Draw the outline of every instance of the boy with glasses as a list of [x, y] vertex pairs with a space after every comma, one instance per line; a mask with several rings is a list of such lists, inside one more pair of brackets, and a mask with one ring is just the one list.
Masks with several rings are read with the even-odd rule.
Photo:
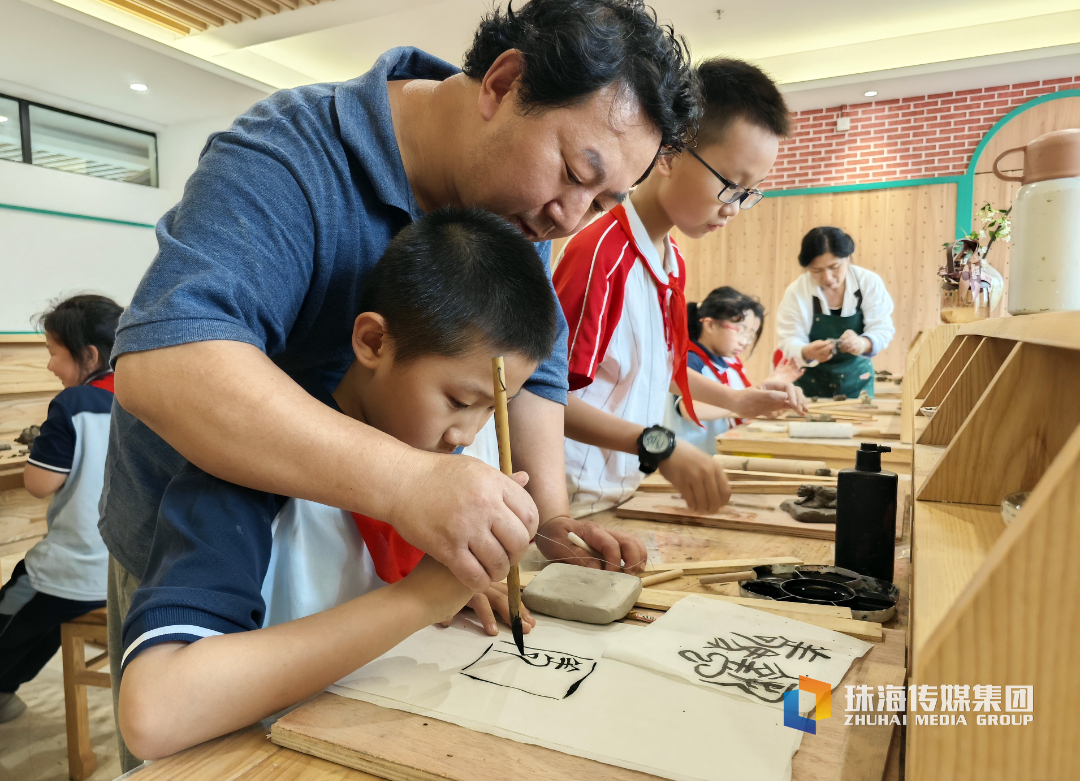
[[695, 145], [679, 154], [661, 155], [649, 177], [624, 202], [590, 224], [567, 244], [553, 279], [569, 328], [569, 402], [565, 418], [567, 479], [572, 515], [579, 517], [614, 506], [630, 498], [644, 475], [659, 470], [696, 511], [715, 512], [730, 495], [723, 471], [710, 457], [661, 426], [669, 389], [683, 398], [691, 421], [697, 423], [692, 400], [698, 400], [748, 418], [785, 409], [805, 410], [800, 392], [789, 383], [770, 381], [757, 388], [736, 390], [687, 371], [688, 336], [686, 314], [684, 261], [669, 234], [674, 227], [695, 239], [724, 226], [742, 208], [750, 208], [763, 197], [758, 186], [774, 164], [780, 140], [789, 133], [789, 112], [775, 84], [759, 69], [742, 61], [718, 58], [703, 62], [697, 70], [705, 106]]

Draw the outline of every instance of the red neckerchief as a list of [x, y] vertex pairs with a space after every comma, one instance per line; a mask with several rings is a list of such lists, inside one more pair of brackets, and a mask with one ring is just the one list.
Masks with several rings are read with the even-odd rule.
[[686, 301], [683, 289], [679, 283], [685, 281], [685, 267], [677, 250], [674, 251], [678, 268], [678, 278], [673, 281], [669, 273], [669, 282], [662, 282], [646, 260], [644, 254], [636, 243], [624, 206], [620, 203], [611, 212], [657, 286], [661, 311], [664, 320], [667, 345], [673, 356], [673, 378], [683, 397], [687, 414], [695, 424], [702, 426], [693, 407], [693, 402], [688, 385], [686, 360], [690, 341], [688, 334]]
[[[691, 341], [688, 349], [699, 356], [716, 377], [719, 382], [730, 387], [730, 383], [728, 378], [726, 372], [721, 373], [716, 367], [708, 354], [700, 347], [695, 343]], [[725, 360], [729, 367], [735, 370], [742, 380], [745, 388], [751, 387], [741, 362], [737, 359], [732, 359], [729, 361]], [[736, 426], [740, 425], [744, 423], [744, 419], [734, 418], [733, 421]]]
[[90, 380], [86, 383], [89, 386], [104, 389], [111, 393], [115, 393], [114, 386], [114, 372], [108, 372], [108, 373]]
[[378, 577], [386, 583], [398, 582], [410, 573], [420, 561], [424, 552], [407, 543], [392, 526], [384, 522], [353, 512], [351, 514], [358, 529], [373, 560]]

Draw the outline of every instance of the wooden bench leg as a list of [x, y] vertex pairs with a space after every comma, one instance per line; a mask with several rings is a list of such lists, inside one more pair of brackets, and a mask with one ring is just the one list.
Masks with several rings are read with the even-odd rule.
[[61, 627], [64, 679], [69, 775], [72, 781], [85, 781], [97, 768], [97, 758], [90, 745], [88, 706], [86, 684], [78, 681], [87, 669], [85, 662], [85, 639], [74, 625], [64, 623]]

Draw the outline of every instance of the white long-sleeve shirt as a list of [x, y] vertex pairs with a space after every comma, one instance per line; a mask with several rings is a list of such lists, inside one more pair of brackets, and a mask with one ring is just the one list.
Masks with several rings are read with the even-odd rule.
[[[776, 323], [778, 346], [785, 358], [794, 359], [799, 367], [816, 367], [817, 361], [806, 361], [802, 355], [802, 348], [810, 342], [809, 334], [813, 321], [813, 299], [819, 298], [822, 313], [830, 313], [830, 308], [823, 291], [814, 281], [810, 273], [806, 272], [789, 285], [777, 310]], [[865, 357], [872, 357], [886, 348], [896, 332], [892, 320], [893, 302], [880, 276], [870, 270], [851, 264], [848, 270], [847, 282], [840, 315], [846, 317], [855, 314], [857, 305], [856, 290], [861, 290], [863, 298], [864, 329], [862, 334], [872, 342], [872, 348]]]

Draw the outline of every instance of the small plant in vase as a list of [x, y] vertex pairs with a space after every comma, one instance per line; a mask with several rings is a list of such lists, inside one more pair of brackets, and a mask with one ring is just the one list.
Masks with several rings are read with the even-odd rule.
[[941, 280], [940, 317], [943, 323], [965, 323], [991, 317], [998, 311], [1004, 287], [1004, 279], [986, 260], [989, 250], [997, 240], [1010, 241], [1009, 210], [997, 210], [987, 203], [978, 212], [977, 217], [982, 223], [982, 228], [952, 243], [942, 245], [946, 252], [946, 264], [939, 269]]

